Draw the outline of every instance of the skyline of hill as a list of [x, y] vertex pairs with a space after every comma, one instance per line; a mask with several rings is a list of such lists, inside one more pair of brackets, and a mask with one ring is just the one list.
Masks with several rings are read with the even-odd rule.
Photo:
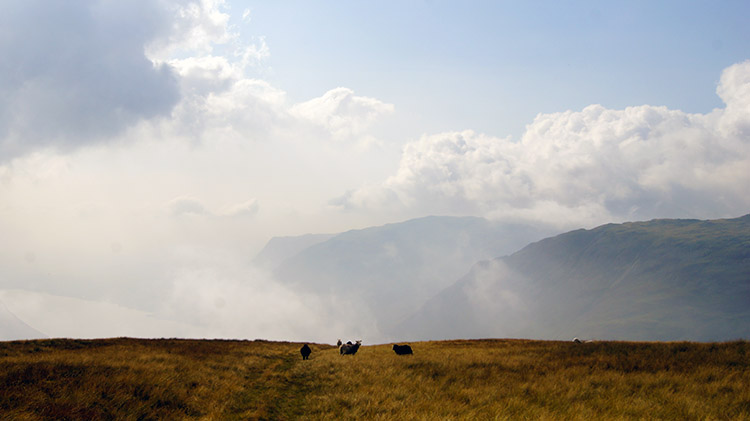
[[0, 341], [38, 339], [47, 338], [47, 336], [30, 326], [18, 317], [7, 308], [3, 301], [0, 301]]
[[335, 296], [337, 300], [355, 301], [362, 312], [369, 311], [373, 315], [381, 333], [387, 336], [392, 327], [441, 290], [453, 283], [478, 261], [513, 252], [530, 242], [544, 237], [549, 231], [524, 225], [499, 223], [476, 217], [446, 217], [430, 216], [382, 226], [344, 232], [307, 248], [282, 262], [273, 273], [275, 279], [300, 291]]
[[273, 237], [266, 244], [253, 260], [253, 263], [262, 269], [273, 270], [285, 260], [316, 244], [326, 241], [339, 234], [304, 234], [306, 235], [295, 236]]

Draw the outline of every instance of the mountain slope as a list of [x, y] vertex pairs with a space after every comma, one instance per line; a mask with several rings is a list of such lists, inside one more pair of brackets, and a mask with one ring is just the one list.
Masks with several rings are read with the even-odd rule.
[[31, 327], [17, 317], [7, 309], [4, 303], [0, 300], [0, 341], [34, 339], [47, 338], [44, 334]]
[[606, 225], [590, 230], [577, 230], [531, 244], [513, 255], [478, 264], [462, 279], [436, 296], [396, 330], [404, 338], [504, 337], [569, 338], [575, 336], [635, 340], [724, 340], [750, 337], [750, 215], [741, 218], [709, 221], [687, 220], [666, 220]]
[[515, 251], [532, 241], [543, 238], [545, 232], [528, 226], [495, 223], [482, 218], [468, 217], [439, 217], [433, 216], [359, 230], [349, 231], [307, 248], [279, 265], [274, 273], [275, 278], [302, 291], [335, 296], [340, 300], [356, 301], [362, 310], [371, 312], [383, 332], [410, 314], [427, 300], [452, 283], [478, 261]]
[[335, 234], [307, 234], [307, 235], [287, 237], [275, 237], [271, 239], [255, 258], [253, 262], [258, 267], [271, 270], [276, 268], [285, 260], [316, 244], [323, 242], [335, 236]]

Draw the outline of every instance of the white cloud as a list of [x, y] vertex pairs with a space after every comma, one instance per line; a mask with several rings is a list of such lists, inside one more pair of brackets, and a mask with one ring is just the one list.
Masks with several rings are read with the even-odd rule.
[[156, 60], [165, 60], [170, 57], [182, 55], [207, 55], [212, 53], [215, 44], [224, 44], [237, 37], [236, 33], [231, 32], [228, 23], [230, 16], [223, 11], [225, 4], [225, 0], [178, 0], [167, 2], [160, 2], [169, 13], [171, 18], [167, 35], [154, 40], [148, 45], [148, 55]]
[[[331, 343], [344, 333], [377, 332], [373, 318], [350, 300], [342, 300], [334, 296], [301, 293], [271, 280], [266, 274], [250, 269], [230, 269], [235, 262], [225, 262], [223, 266], [198, 267], [181, 270], [174, 274], [172, 288], [163, 301], [159, 316], [193, 325], [200, 332], [210, 332], [210, 337], [245, 338], [262, 338], [282, 340], [309, 340]], [[376, 339], [371, 335], [370, 340]]]
[[169, 202], [168, 207], [171, 214], [176, 216], [185, 215], [208, 215], [209, 211], [205, 207], [202, 202], [194, 198], [188, 197], [181, 197], [173, 199]]
[[382, 116], [393, 112], [394, 106], [370, 97], [356, 96], [351, 89], [340, 87], [328, 91], [322, 96], [293, 106], [290, 111], [293, 115], [307, 120], [328, 130], [337, 138], [346, 138], [358, 135], [365, 131], [372, 123]]
[[[273, 91], [265, 82], [244, 79], [245, 69], [259, 65], [270, 53], [264, 39], [244, 44], [229, 25], [224, 0], [195, 0], [111, 2], [102, 0], [53, 4], [32, 0], [27, 2], [4, 3], [0, 8], [0, 53], [4, 57], [0, 72], [0, 164], [37, 150], [50, 148], [56, 151], [69, 152], [82, 146], [126, 138], [125, 132], [143, 121], [184, 127], [183, 133], [212, 124], [200, 120], [211, 117], [210, 113], [228, 97], [237, 102], [232, 105], [252, 115], [258, 99], [267, 100], [269, 95], [259, 91], [258, 87]], [[224, 56], [211, 54], [217, 45], [226, 45], [231, 51]], [[254, 88], [251, 97], [247, 95], [248, 87]], [[261, 106], [260, 113], [271, 114]]]
[[258, 213], [260, 206], [257, 199], [250, 199], [250, 200], [227, 207], [222, 213], [223, 215], [231, 217], [248, 216], [252, 216]]
[[270, 55], [270, 50], [266, 42], [264, 37], [259, 38], [257, 43], [252, 43], [239, 49], [233, 54], [240, 59], [241, 65], [245, 68], [258, 65], [268, 58]]
[[207, 95], [213, 92], [220, 92], [228, 90], [232, 84], [242, 77], [241, 71], [238, 67], [231, 64], [225, 57], [217, 56], [199, 56], [170, 60], [169, 63], [176, 71], [180, 77], [180, 81], [183, 91], [186, 96], [195, 95]]
[[742, 190], [750, 181], [750, 143], [746, 139], [750, 114], [750, 64], [749, 60], [724, 70], [717, 92], [728, 106], [707, 114], [693, 114], [645, 105], [614, 111], [595, 104], [582, 110], [540, 115], [528, 126], [521, 142], [516, 142], [467, 131], [443, 133], [424, 137], [405, 146], [398, 171], [379, 185], [362, 187], [331, 202], [349, 209], [386, 209], [395, 207], [424, 213], [479, 214], [490, 216], [519, 217], [567, 226], [588, 225], [615, 220], [660, 217], [716, 217], [744, 215], [750, 208], [750, 199]]
[[[172, 1], [116, 3], [101, 1], [52, 6], [36, 1], [4, 5], [0, 18], [4, 31], [0, 41], [0, 51], [6, 59], [0, 73], [0, 165], [35, 151], [50, 149], [54, 152], [70, 152], [86, 145], [130, 141], [135, 137], [130, 131], [152, 126], [147, 134], [154, 138], [182, 137], [196, 141], [220, 141], [230, 138], [254, 141], [280, 137], [325, 139], [358, 136], [370, 142], [378, 142], [365, 131], [379, 116], [392, 112], [393, 106], [371, 98], [357, 96], [349, 89], [337, 88], [318, 98], [296, 105], [286, 103], [286, 93], [263, 80], [246, 76], [271, 54], [263, 36], [244, 43], [230, 25], [221, 0]], [[324, 129], [313, 133], [309, 129], [311, 124]]]
[[716, 91], [719, 96], [726, 104], [726, 108], [719, 114], [720, 118], [719, 125], [728, 141], [741, 142], [747, 143], [748, 136], [750, 135], [750, 60], [741, 63], [735, 64], [724, 70], [722, 74], [721, 79]]

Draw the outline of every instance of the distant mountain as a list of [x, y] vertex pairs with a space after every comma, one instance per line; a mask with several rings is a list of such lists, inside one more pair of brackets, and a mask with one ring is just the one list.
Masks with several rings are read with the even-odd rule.
[[632, 340], [727, 340], [750, 337], [750, 215], [739, 218], [706, 221], [692, 220], [664, 220], [606, 225], [590, 230], [577, 230], [539, 241], [509, 256], [479, 263], [464, 277], [429, 301], [415, 314], [395, 329], [399, 338], [415, 340], [420, 339], [506, 337], [569, 339], [573, 337]]
[[452, 283], [471, 268], [478, 261], [514, 252], [530, 242], [543, 238], [551, 232], [524, 225], [498, 223], [475, 217], [444, 217], [432, 216], [398, 223], [341, 233], [325, 241], [310, 246], [279, 264], [274, 272], [275, 278], [302, 291], [351, 299], [362, 303], [375, 318], [381, 332], [386, 334], [391, 327], [412, 313], [427, 300]]
[[259, 267], [267, 269], [274, 269], [285, 260], [299, 253], [305, 249], [316, 244], [323, 242], [335, 236], [335, 234], [308, 234], [300, 236], [280, 237], [273, 237], [255, 258], [253, 262]]
[[46, 338], [47, 336], [31, 327], [24, 322], [7, 309], [4, 303], [0, 300], [0, 341], [35, 339]]

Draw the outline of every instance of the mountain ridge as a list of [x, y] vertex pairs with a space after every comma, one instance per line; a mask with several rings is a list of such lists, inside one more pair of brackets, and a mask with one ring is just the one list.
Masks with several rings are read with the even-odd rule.
[[518, 250], [530, 241], [548, 236], [550, 231], [525, 225], [500, 223], [477, 217], [428, 216], [395, 223], [343, 232], [321, 242], [312, 245], [281, 262], [273, 272], [273, 278], [300, 291], [335, 297], [333, 301], [353, 303], [363, 312], [372, 313], [382, 333], [386, 334], [389, 328], [413, 312], [416, 308], [443, 288], [451, 284], [477, 261]]
[[750, 336], [750, 332], [742, 323], [750, 323], [750, 214], [739, 218], [710, 220], [659, 219], [650, 221], [603, 225], [590, 230], [574, 230], [530, 244], [514, 254], [478, 263], [461, 279], [435, 296], [397, 328], [398, 335], [415, 339], [424, 338], [523, 337], [553, 339], [590, 335], [602, 338], [637, 340], [716, 340]]
[[30, 326], [18, 317], [7, 308], [3, 301], [0, 300], [0, 341], [13, 340], [26, 340], [47, 338], [47, 336]]

